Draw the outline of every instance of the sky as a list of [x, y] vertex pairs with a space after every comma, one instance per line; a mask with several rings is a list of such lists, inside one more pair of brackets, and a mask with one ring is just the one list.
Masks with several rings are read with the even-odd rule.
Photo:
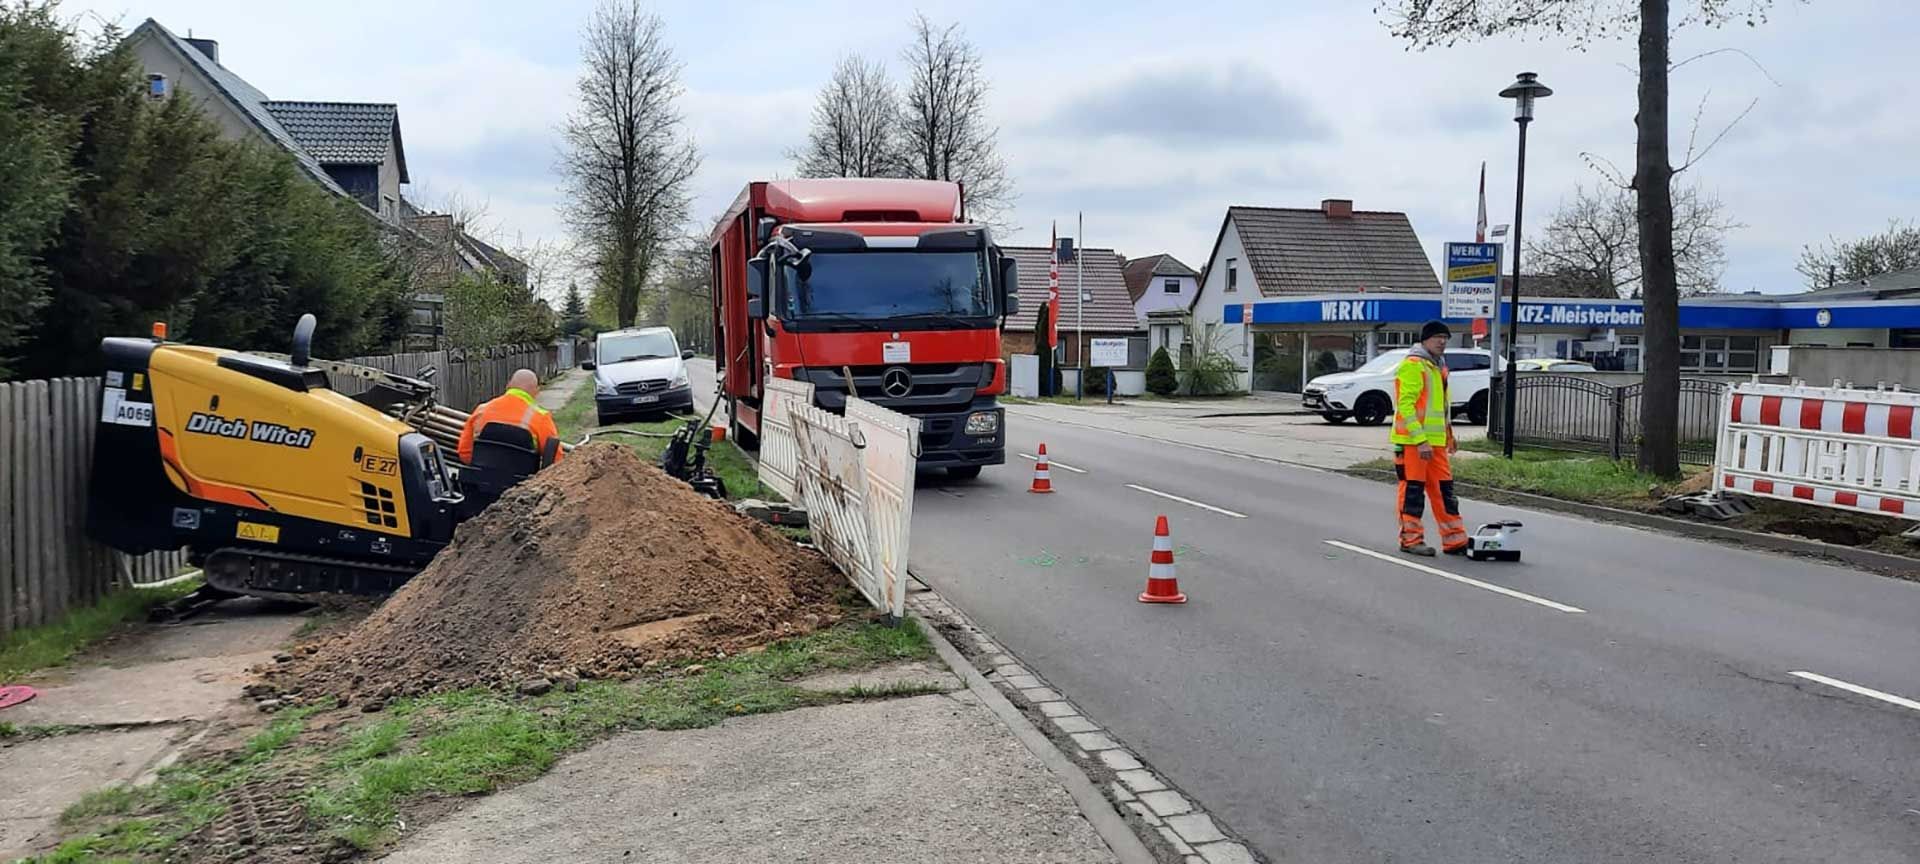
[[[1130, 258], [1164, 252], [1203, 267], [1229, 205], [1315, 207], [1324, 197], [1352, 198], [1357, 209], [1405, 211], [1433, 258], [1446, 240], [1473, 240], [1478, 172], [1484, 160], [1490, 223], [1513, 222], [1516, 136], [1511, 102], [1496, 95], [1520, 71], [1535, 71], [1556, 93], [1540, 103], [1529, 132], [1524, 225], [1529, 237], [1579, 185], [1607, 184], [1607, 162], [1631, 174], [1635, 79], [1631, 41], [1600, 42], [1581, 52], [1562, 40], [1505, 38], [1415, 53], [1389, 35], [1366, 0], [1149, 4], [1098, 2], [755, 3], [664, 0], [653, 4], [684, 67], [681, 107], [704, 162], [694, 182], [693, 216], [701, 224], [720, 214], [748, 181], [789, 177], [817, 90], [846, 52], [888, 62], [898, 83], [913, 10], [959, 25], [983, 55], [1000, 149], [1017, 189], [1005, 243], [1042, 246], [1055, 220], [1067, 236], [1083, 213], [1086, 246], [1115, 248]], [[219, 40], [224, 64], [275, 99], [397, 102], [415, 199], [432, 206], [453, 198], [484, 206], [489, 234], [509, 246], [565, 238], [557, 130], [573, 106], [580, 30], [592, 10], [590, 0], [478, 5], [430, 0], [288, 4], [217, 0], [66, 0], [63, 13], [131, 28], [151, 16], [175, 32]], [[1902, 93], [1920, 10], [1911, 0], [1779, 0], [1763, 25], [1681, 29], [1673, 43], [1675, 60], [1724, 48], [1673, 73], [1674, 164], [1681, 164], [1697, 111], [1700, 146], [1753, 106], [1682, 179], [1720, 198], [1739, 228], [1728, 235], [1724, 290], [1782, 292], [1803, 287], [1794, 267], [1803, 245], [1879, 231], [1892, 219], [1920, 218], [1920, 113]]]

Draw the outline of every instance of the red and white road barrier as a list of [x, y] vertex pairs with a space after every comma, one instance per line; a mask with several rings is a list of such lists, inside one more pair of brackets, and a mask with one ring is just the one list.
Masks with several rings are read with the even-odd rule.
[[1734, 384], [1725, 398], [1716, 457], [1714, 489], [1862, 512], [1920, 520], [1920, 409], [1920, 393], [1751, 383]]

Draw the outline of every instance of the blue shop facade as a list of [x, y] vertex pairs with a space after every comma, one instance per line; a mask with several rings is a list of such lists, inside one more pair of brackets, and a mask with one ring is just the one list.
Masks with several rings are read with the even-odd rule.
[[[1832, 347], [1920, 348], [1920, 297], [1840, 300], [1809, 295], [1708, 295], [1680, 302], [1683, 372], [1739, 375], [1765, 371], [1773, 345], [1818, 345]], [[1254, 389], [1296, 390], [1301, 363], [1284, 358], [1304, 355], [1314, 375], [1331, 365], [1350, 370], [1381, 352], [1411, 344], [1422, 323], [1442, 316], [1439, 294], [1351, 294], [1269, 298], [1221, 306], [1221, 325], [1244, 339], [1242, 357], [1252, 355], [1251, 382]], [[1640, 301], [1522, 296], [1515, 353], [1520, 358], [1555, 358], [1585, 361], [1604, 371], [1641, 372], [1644, 311]], [[1475, 345], [1470, 320], [1452, 322], [1460, 345]], [[1499, 313], [1503, 322], [1513, 317], [1513, 304], [1502, 302]]]

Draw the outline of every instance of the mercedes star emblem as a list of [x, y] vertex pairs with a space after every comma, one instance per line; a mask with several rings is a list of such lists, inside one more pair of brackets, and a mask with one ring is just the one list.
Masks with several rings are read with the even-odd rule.
[[883, 374], [881, 382], [881, 389], [885, 395], [896, 398], [902, 398], [908, 396], [912, 390], [912, 381], [911, 376], [907, 369], [900, 367], [893, 367], [886, 370]]

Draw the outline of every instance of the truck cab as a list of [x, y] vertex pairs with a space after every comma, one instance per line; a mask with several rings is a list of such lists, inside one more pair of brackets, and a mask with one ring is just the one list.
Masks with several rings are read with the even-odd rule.
[[721, 396], [730, 402], [736, 437], [749, 446], [757, 440], [762, 381], [771, 376], [811, 382], [819, 407], [839, 411], [850, 393], [920, 420], [921, 464], [967, 478], [1005, 460], [1004, 416], [996, 398], [1006, 390], [1007, 372], [1001, 353], [1001, 328], [1007, 315], [1019, 311], [1013, 261], [1003, 256], [985, 226], [964, 222], [959, 186], [939, 181], [835, 179], [750, 184], [714, 236], [716, 323]]

